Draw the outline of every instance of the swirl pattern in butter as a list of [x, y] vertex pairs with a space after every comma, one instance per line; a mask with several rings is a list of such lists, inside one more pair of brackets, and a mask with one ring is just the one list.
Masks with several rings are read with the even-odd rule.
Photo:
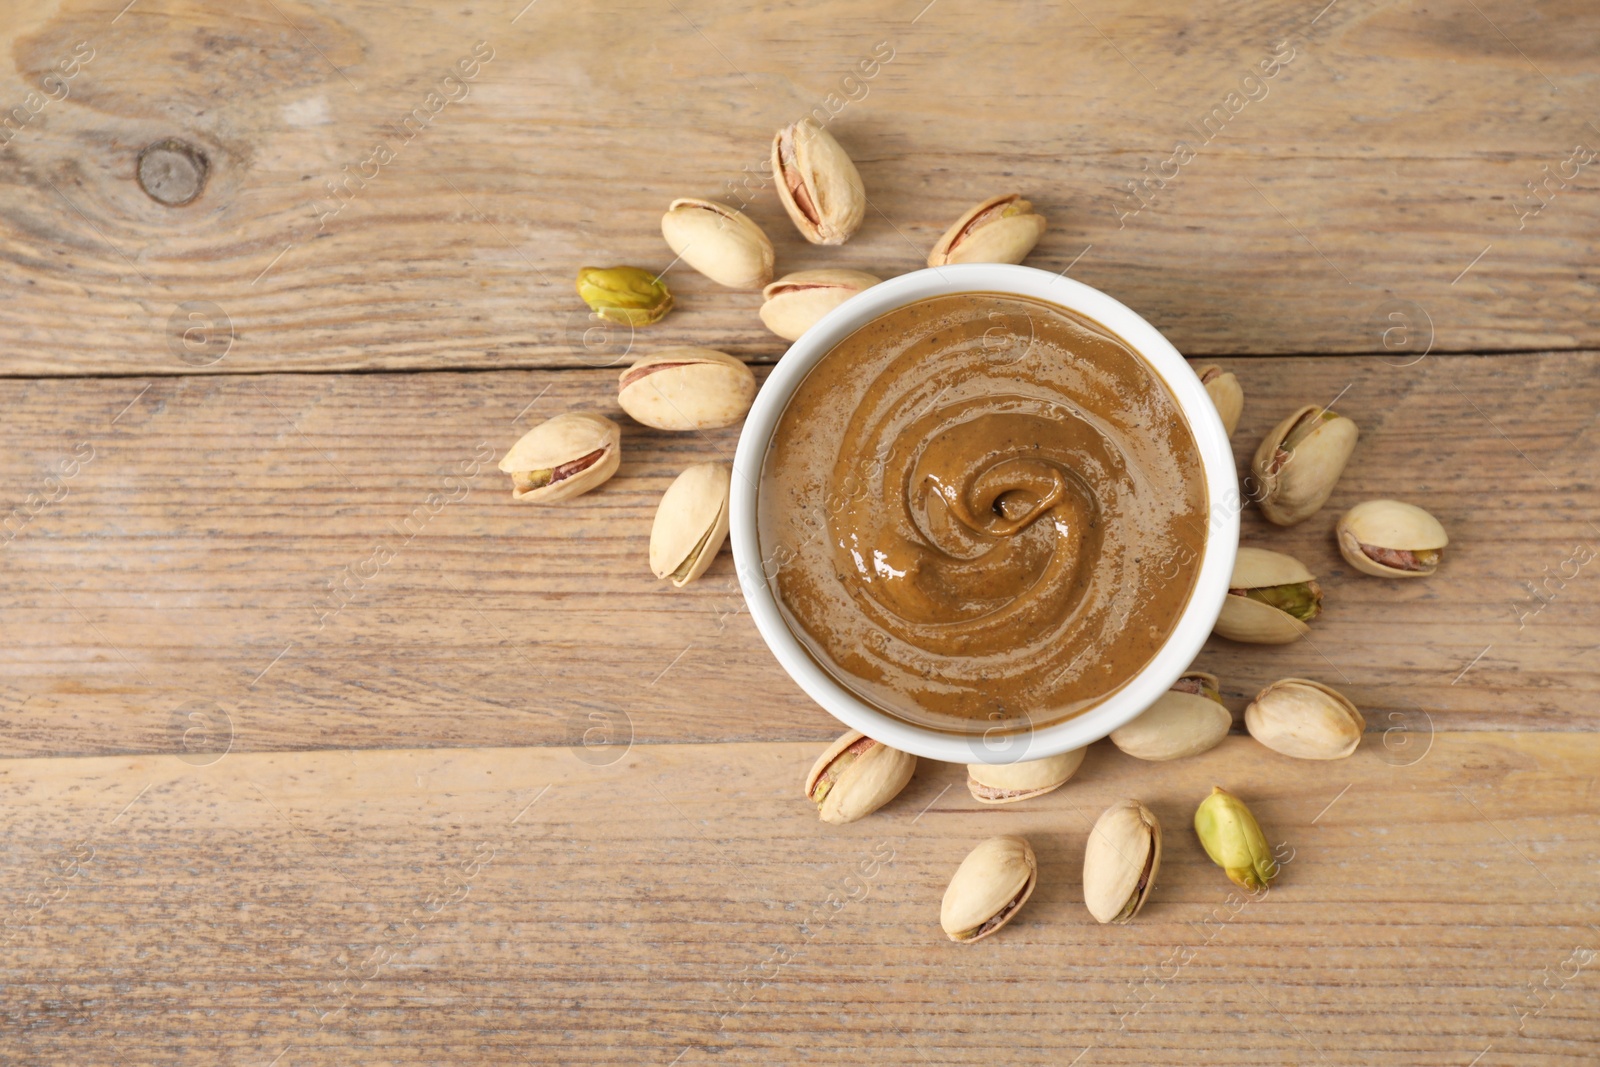
[[1052, 305], [990, 293], [936, 297], [886, 314], [844, 340], [812, 369], [787, 406], [774, 433], [758, 492], [760, 539], [766, 571], [790, 626], [814, 658], [842, 684], [885, 711], [921, 725], [958, 732], [1044, 726], [1091, 708], [1122, 686], [1152, 658], [1170, 634], [1192, 591], [1203, 550], [1207, 505], [1199, 450], [1176, 402], [1153, 368], [1107, 330]]

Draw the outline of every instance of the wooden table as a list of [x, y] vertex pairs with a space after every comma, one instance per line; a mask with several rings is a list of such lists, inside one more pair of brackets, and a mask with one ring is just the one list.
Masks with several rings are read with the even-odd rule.
[[[823, 3], [718, 8], [702, 0], [392, 5], [365, 0], [6, 0], [0, 130], [0, 356], [2, 360], [0, 762], [0, 1061], [19, 1064], [1145, 1064], [1574, 1065], [1600, 1062], [1600, 670], [1599, 165], [1584, 162], [1600, 144], [1600, 9], [1582, 0], [1316, 0]], [[981, 809], [955, 767], [924, 762], [907, 791], [872, 819], [824, 827], [799, 795], [805, 769], [838, 727], [783, 676], [748, 622], [727, 556], [681, 593], [652, 580], [644, 560], [654, 501], [686, 463], [729, 454], [737, 431], [672, 436], [627, 425], [623, 469], [604, 489], [560, 509], [513, 507], [494, 461], [527, 427], [562, 410], [613, 410], [625, 338], [594, 338], [571, 282], [581, 264], [669, 265], [656, 220], [677, 195], [741, 202], [776, 241], [780, 272], [831, 265], [904, 273], [966, 204], [1015, 188], [1033, 198], [1052, 225], [1030, 262], [1098, 286], [1140, 311], [1188, 355], [1235, 370], [1248, 392], [1239, 457], [1289, 409], [1336, 398], [1363, 438], [1328, 510], [1287, 532], [1246, 514], [1244, 537], [1303, 557], [1330, 590], [1311, 640], [1272, 650], [1214, 642], [1202, 655], [1236, 713], [1270, 679], [1305, 674], [1341, 687], [1367, 711], [1368, 737], [1344, 763], [1291, 762], [1240, 734], [1193, 761], [1142, 765], [1099, 743], [1070, 787], [1030, 804]], [[805, 245], [756, 177], [773, 128], [817, 107], [859, 164], [872, 201], [862, 233], [839, 250]], [[1132, 926], [1099, 927], [1082, 908], [1078, 871], [1092, 818], [1123, 795], [1142, 796], [1168, 827], [1158, 894]], [[978, 946], [951, 945], [936, 926], [943, 884], [973, 842], [1001, 831], [1028, 833], [1041, 859], [1041, 887], [1016, 923]], [[1437, 513], [1453, 537], [1442, 573], [1416, 584], [1360, 578], [1338, 558], [1328, 531], [1339, 510], [1371, 496], [1403, 496]], [[1234, 894], [1187, 829], [1194, 803], [1216, 782], [1242, 793], [1294, 858], [1265, 899]], [[756, 294], [721, 289], [678, 265], [668, 273], [679, 309], [633, 345], [710, 344], [767, 366], [784, 347], [759, 326]]]

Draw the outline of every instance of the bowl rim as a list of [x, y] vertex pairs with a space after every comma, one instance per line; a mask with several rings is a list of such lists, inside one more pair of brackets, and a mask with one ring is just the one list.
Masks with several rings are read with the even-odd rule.
[[[1047, 757], [1089, 745], [1139, 715], [1190, 668], [1223, 607], [1238, 545], [1241, 503], [1231, 444], [1205, 388], [1178, 350], [1141, 316], [1107, 294], [1075, 280], [1030, 267], [1005, 264], [959, 264], [918, 270], [872, 286], [828, 312], [786, 351], [762, 385], [744, 422], [734, 459], [729, 511], [729, 527], [737, 579], [757, 630], [784, 670], [809, 697], [846, 726], [914, 755], [956, 763], [1002, 764]], [[1156, 655], [1121, 688], [1090, 710], [1046, 727], [1011, 727], [965, 736], [916, 725], [875, 707], [840, 684], [815, 661], [784, 621], [760, 551], [757, 508], [760, 474], [775, 427], [795, 390], [812, 368], [846, 336], [885, 313], [930, 297], [971, 292], [1040, 300], [1083, 315], [1115, 334], [1156, 370], [1178, 402], [1199, 448], [1208, 500], [1207, 538], [1194, 589], [1171, 634]]]

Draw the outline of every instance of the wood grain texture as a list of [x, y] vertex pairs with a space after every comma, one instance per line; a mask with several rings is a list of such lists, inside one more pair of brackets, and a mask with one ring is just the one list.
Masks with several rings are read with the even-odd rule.
[[[588, 320], [571, 287], [579, 265], [625, 262], [667, 269], [658, 216], [674, 196], [719, 197], [748, 211], [776, 240], [780, 271], [842, 265], [892, 276], [917, 267], [937, 235], [969, 204], [1014, 187], [1028, 193], [1052, 222], [1031, 263], [1097, 285], [1137, 309], [1188, 353], [1381, 352], [1374, 312], [1391, 299], [1414, 300], [1433, 317], [1439, 352], [1599, 347], [1596, 166], [1574, 163], [1576, 147], [1595, 149], [1600, 13], [1583, 0], [1521, 5], [1454, 0], [1426, 7], [1365, 0], [1330, 5], [1244, 0], [1204, 9], [1176, 0], [1111, 0], [997, 12], [983, 5], [834, 1], [781, 9], [631, 1], [592, 7], [510, 2], [460, 7], [260, 0], [217, 5], [188, 0], [6, 0], [0, 34], [11, 61], [0, 77], [0, 206], [0, 370], [9, 374], [168, 374], [290, 370], [585, 366]], [[774, 128], [818, 107], [861, 167], [872, 203], [861, 235], [834, 252], [805, 245], [755, 174]], [[725, 291], [679, 266], [668, 273], [681, 309], [649, 332], [652, 342], [713, 344], [753, 359], [773, 359], [783, 348], [758, 325], [755, 294]], [[134, 181], [140, 149], [177, 136], [207, 155], [211, 175], [200, 198], [179, 209], [156, 203]], [[1271, 80], [1244, 80], [1283, 55]], [[471, 79], [444, 82], [465, 60]], [[80, 41], [93, 58], [72, 65]]]
[[[0, 1049], [8, 1063], [327, 1064], [640, 1064], [771, 1063], [1088, 1064], [1291, 1063], [1573, 1065], [1590, 1064], [1599, 1038], [1594, 901], [1600, 890], [1600, 831], [1592, 816], [1600, 741], [1594, 734], [1438, 734], [1425, 758], [1408, 766], [1374, 736], [1349, 761], [1314, 765], [1282, 758], [1241, 737], [1188, 762], [1141, 765], [1101, 742], [1065, 789], [1023, 805], [985, 809], [967, 797], [962, 768], [924, 762], [907, 790], [880, 813], [844, 829], [821, 825], [797, 789], [818, 745], [637, 746], [597, 766], [555, 749], [230, 754], [205, 767], [166, 757], [0, 762], [0, 800], [9, 816], [0, 862], [5, 948], [0, 953]], [[1081, 904], [1081, 857], [1091, 822], [1107, 804], [1139, 795], [1164, 822], [1163, 860], [1153, 898], [1131, 926], [1100, 927]], [[1040, 888], [1008, 929], [976, 946], [952, 945], [936, 926], [942, 889], [967, 848], [995, 833], [1025, 833], [1040, 856]], [[1286, 862], [1277, 886], [1257, 900], [1237, 892], [1201, 852], [1188, 819], [1215, 781], [1244, 793]]]
[[[573, 744], [600, 717], [641, 742], [823, 739], [839, 728], [783, 675], [747, 618], [729, 554], [683, 592], [654, 581], [645, 564], [649, 528], [660, 492], [690, 462], [731, 457], [736, 431], [675, 435], [640, 429], [615, 408], [613, 371], [10, 381], [0, 384], [1, 487], [11, 508], [0, 578], [0, 751], [9, 756], [184, 751], [190, 701], [212, 702], [231, 718], [234, 750]], [[1370, 728], [1594, 730], [1600, 586], [1584, 554], [1599, 551], [1600, 353], [1489, 356], [1223, 360], [1241, 376], [1248, 400], [1234, 446], [1243, 466], [1266, 429], [1301, 404], [1333, 401], [1363, 428], [1357, 451], [1328, 508], [1299, 527], [1279, 531], [1246, 510], [1243, 539], [1303, 558], [1327, 587], [1326, 612], [1307, 641], [1276, 649], [1213, 641], [1201, 658], [1237, 712], [1260, 687], [1284, 675], [1319, 677], [1367, 708]], [[623, 468], [604, 488], [563, 506], [516, 506], [494, 460], [531, 424], [565, 410], [602, 410], [625, 422]], [[1453, 538], [1441, 573], [1427, 581], [1395, 582], [1356, 575], [1339, 558], [1330, 532], [1338, 514], [1360, 498], [1408, 498], [1437, 514]], [[93, 455], [69, 478], [59, 472], [87, 448]]]
[[[1599, 184], [1600, 92], [1600, 9], [1582, 0], [1338, 0], [1111, 0], [1020, 6], [903, 2], [390, 5], [370, 0], [0, 0], [0, 861], [0, 1063], [35, 1064], [969, 1064], [1304, 1064], [1583, 1067], [1600, 1047], [1599, 674], [1600, 431]], [[657, 219], [678, 195], [742, 204], [776, 242], [779, 272], [838, 265], [890, 276], [917, 268], [935, 237], [969, 204], [1011, 188], [1026, 192], [1052, 223], [1030, 262], [1100, 287], [1145, 315], [1189, 356], [1220, 355], [1248, 393], [1237, 456], [1295, 406], [1337, 400], [1363, 437], [1328, 510], [1289, 532], [1244, 513], [1244, 540], [1301, 556], [1329, 591], [1310, 641], [1272, 650], [1212, 641], [1201, 657], [1235, 712], [1267, 681], [1297, 674], [1336, 684], [1367, 711], [1368, 735], [1349, 761], [1296, 763], [1239, 736], [1189, 762], [1141, 765], [1102, 741], [1063, 791], [1001, 810], [970, 801], [960, 768], [924, 761], [903, 795], [862, 824], [825, 828], [798, 794], [806, 767], [839, 727], [788, 681], [753, 631], [727, 555], [686, 592], [649, 577], [645, 543], [658, 495], [686, 464], [731, 456], [736, 430], [672, 436], [626, 424], [623, 469], [604, 489], [558, 509], [515, 506], [494, 460], [534, 422], [565, 410], [615, 411], [615, 364], [654, 346], [703, 343], [767, 364], [784, 349], [756, 320], [757, 295], [720, 289], [670, 259]], [[773, 128], [814, 111], [856, 158], [872, 200], [862, 232], [840, 250], [805, 245], [758, 174]], [[1141, 796], [1166, 827], [1157, 893], [1131, 927], [1099, 927], [1081, 906], [1082, 848], [1099, 810]], [[1041, 886], [1016, 923], [981, 945], [952, 946], [936, 927], [943, 886], [973, 843], [1008, 831], [1028, 834], [1041, 860]], [[1342, 508], [1373, 495], [1408, 498], [1438, 514], [1453, 538], [1437, 577], [1404, 584], [1350, 574], [1329, 534]], [[1245, 794], [1288, 864], [1271, 894], [1247, 900], [1202, 855], [1188, 821], [1213, 783]], [[638, 337], [597, 333], [571, 288], [578, 266], [617, 262], [666, 270], [679, 310]], [[194, 202], [169, 208], [140, 191], [139, 152], [169, 138], [195, 146], [209, 170]]]

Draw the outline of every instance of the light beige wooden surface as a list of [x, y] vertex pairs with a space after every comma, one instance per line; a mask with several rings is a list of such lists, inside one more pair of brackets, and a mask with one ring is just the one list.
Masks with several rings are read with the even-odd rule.
[[[215, 702], [233, 718], [238, 749], [571, 743], [596, 709], [621, 709], [642, 741], [823, 739], [836, 728], [783, 674], [748, 620], [728, 552], [692, 587], [676, 592], [648, 572], [647, 537], [657, 500], [676, 473], [693, 461], [731, 457], [735, 431], [672, 435], [626, 423], [623, 468], [604, 488], [559, 508], [515, 505], [494, 460], [531, 424], [565, 409], [599, 410], [617, 416], [614, 371], [3, 382], [5, 481], [14, 499], [53, 497], [2, 551], [0, 619], [11, 636], [0, 655], [5, 751], [15, 756], [173, 750], [172, 711], [193, 699]], [[1595, 469], [1600, 456], [1600, 359], [1593, 352], [1539, 355], [1364, 357], [1229, 360], [1248, 393], [1236, 444], [1243, 470], [1259, 436], [1298, 405], [1333, 400], [1363, 428], [1351, 467], [1325, 512], [1289, 531], [1268, 527], [1252, 507], [1244, 513], [1244, 539], [1302, 557], [1327, 586], [1326, 610], [1308, 641], [1282, 648], [1243, 647], [1215, 638], [1200, 662], [1221, 676], [1236, 712], [1259, 687], [1283, 675], [1312, 676], [1345, 688], [1375, 715], [1438, 716], [1444, 729], [1592, 729], [1600, 679], [1593, 667], [1600, 606], [1583, 553], [1600, 545]], [[1342, 509], [1365, 497], [1405, 497], [1436, 512], [1453, 536], [1442, 571], [1428, 582], [1394, 582], [1357, 575], [1339, 558], [1330, 530]], [[86, 443], [94, 457], [58, 489], [41, 490], [58, 461]]]
[[[1370, 313], [1389, 299], [1415, 300], [1433, 315], [1441, 351], [1596, 347], [1596, 168], [1563, 167], [1577, 145], [1600, 149], [1600, 70], [1592, 63], [1600, 13], [1584, 0], [1529, 5], [1453, 0], [1431, 6], [1363, 0], [1192, 5], [1181, 0], [1001, 7], [935, 0], [735, 8], [700, 2], [626, 0], [601, 6], [503, 0], [463, 8], [362, 2], [140, 0], [119, 15], [119, 0], [10, 1], [4, 23], [13, 63], [0, 77], [0, 103], [12, 107], [83, 40], [94, 58], [0, 150], [0, 284], [13, 298], [0, 327], [13, 372], [184, 374], [171, 346], [195, 302], [215, 305], [230, 325], [232, 348], [210, 371], [576, 365], [584, 323], [570, 291], [578, 265], [630, 262], [663, 270], [672, 259], [658, 232], [659, 213], [678, 195], [744, 201], [777, 242], [780, 271], [838, 264], [892, 275], [917, 267], [938, 234], [969, 204], [1012, 188], [1030, 193], [1053, 224], [1032, 262], [1104, 288], [1143, 313], [1187, 353], [1376, 351]], [[776, 127], [817, 106], [838, 112], [829, 125], [859, 162], [873, 206], [861, 235], [840, 251], [805, 246], [767, 190], [743, 192]], [[751, 357], [774, 358], [783, 347], [752, 326], [757, 297], [719, 289], [680, 267], [669, 274], [683, 311], [650, 332], [653, 341], [711, 343]], [[135, 156], [148, 142], [184, 136], [213, 162], [205, 192], [182, 209], [154, 203], [134, 183]], [[357, 174], [381, 142], [394, 154], [335, 216], [326, 183]], [[1126, 185], [1162, 168], [1182, 140], [1196, 153], [1167, 187], [1133, 195]], [[480, 41], [493, 54], [471, 81], [427, 99]], [[1556, 174], [1537, 217], [1520, 218], [1519, 205], [1548, 174]], [[409, 141], [394, 129], [416, 107], [440, 108]], [[1291, 56], [1268, 81], [1240, 83], [1275, 55]]]
[[[9, 761], [0, 766], [9, 913], [0, 992], [9, 1062], [616, 1064], [974, 1064], [1325, 1063], [1591, 1064], [1596, 1040], [1594, 903], [1600, 882], [1593, 771], [1600, 753], [1594, 734], [1439, 734], [1411, 753], [1373, 734], [1348, 762], [1310, 765], [1274, 755], [1244, 737], [1189, 762], [1141, 765], [1100, 743], [1069, 787], [1025, 806], [983, 809], [967, 796], [960, 768], [924, 763], [908, 789], [877, 817], [840, 829], [818, 823], [797, 790], [817, 746], [804, 744], [635, 745], [630, 752], [547, 748], [229, 755], [203, 767], [169, 757]], [[1164, 855], [1155, 897], [1131, 926], [1101, 927], [1083, 909], [1078, 880], [1090, 822], [1122, 795], [1142, 796], [1164, 823]], [[965, 851], [985, 835], [1024, 832], [1040, 856], [1040, 888], [1004, 934], [969, 947], [949, 943], [936, 924], [942, 888]], [[1187, 825], [1194, 805], [1218, 781], [1245, 792], [1287, 862], [1278, 885], [1261, 900], [1242, 896], [1204, 856]]]
[[[1600, 1057], [1596, 699], [1600, 601], [1590, 556], [1600, 547], [1600, 357], [1597, 162], [1570, 173], [1576, 150], [1600, 149], [1600, 13], [1589, 3], [1103, 0], [1009, 7], [949, 0], [738, 7], [682, 0], [432, 6], [310, 0], [0, 0], [0, 565], [0, 1062], [23, 1064], [1079, 1064], [1588, 1065]], [[1244, 513], [1245, 539], [1303, 557], [1329, 590], [1311, 641], [1276, 650], [1212, 642], [1203, 655], [1236, 713], [1262, 684], [1291, 673], [1335, 683], [1367, 710], [1368, 736], [1349, 762], [1294, 763], [1240, 736], [1188, 763], [1140, 765], [1100, 743], [1070, 787], [1028, 805], [978, 810], [955, 767], [924, 763], [907, 792], [868, 822], [824, 828], [798, 796], [803, 771], [838, 727], [784, 678], [744, 614], [728, 557], [679, 594], [650, 579], [644, 551], [656, 498], [686, 463], [730, 454], [736, 432], [670, 436], [627, 425], [623, 469], [604, 489], [560, 510], [515, 507], [493, 462], [528, 425], [565, 409], [613, 411], [616, 365], [660, 344], [707, 344], [768, 364], [783, 350], [756, 322], [758, 300], [670, 266], [679, 310], [651, 330], [595, 338], [570, 285], [582, 264], [671, 265], [656, 222], [677, 195], [741, 202], [776, 242], [780, 272], [834, 265], [901, 274], [969, 203], [1012, 188], [1030, 195], [1052, 225], [1030, 262], [1101, 287], [1147, 317], [1185, 352], [1236, 370], [1248, 394], [1237, 454], [1294, 406], [1337, 399], [1363, 437], [1327, 512], [1288, 532]], [[817, 106], [860, 165], [872, 203], [863, 232], [840, 250], [804, 245], [753, 172], [774, 128]], [[1097, 812], [1134, 794], [1163, 818], [1166, 856], [1154, 902], [1126, 929], [1093, 925], [1078, 897], [1083, 842]], [[1013, 927], [975, 947], [949, 945], [935, 922], [944, 882], [971, 844], [1000, 831], [1028, 833], [1042, 860], [1041, 888]], [[1366, 496], [1405, 496], [1435, 511], [1453, 536], [1439, 576], [1402, 585], [1349, 574], [1328, 534], [1340, 509]], [[1199, 851], [1188, 818], [1213, 783], [1240, 791], [1295, 857], [1268, 898], [1244, 903]], [[139, 151], [169, 137], [195, 145], [211, 164], [204, 191], [186, 207], [156, 204], [135, 181]], [[384, 141], [396, 155], [334, 215], [326, 187]], [[1164, 190], [1127, 191], [1182, 140], [1197, 150]], [[1255, 63], [1293, 51], [1261, 98], [1227, 107]], [[394, 130], [412, 109], [438, 106], [418, 135]], [[441, 79], [477, 53], [465, 95]], [[1219, 106], [1229, 119], [1209, 141], [1193, 127]]]

